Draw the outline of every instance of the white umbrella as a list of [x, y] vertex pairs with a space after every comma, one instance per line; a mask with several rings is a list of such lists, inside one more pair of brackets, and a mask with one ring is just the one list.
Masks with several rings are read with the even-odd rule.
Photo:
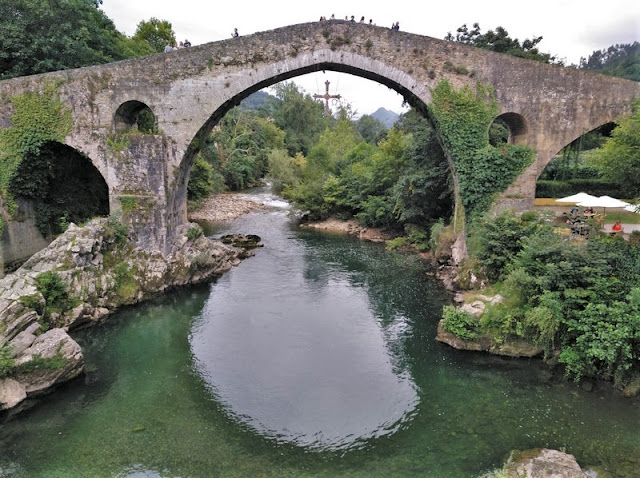
[[622, 208], [626, 207], [630, 205], [630, 203], [615, 198], [608, 196], [604, 195], [599, 198], [602, 202], [604, 204], [606, 204], [606, 206], [601, 206], [603, 207]]
[[624, 207], [624, 209], [628, 211], [639, 213], [640, 213], [640, 206], [638, 205], [630, 204]]
[[629, 203], [625, 202], [609, 196], [605, 195], [591, 199], [587, 199], [576, 204], [579, 206], [586, 207], [602, 207], [604, 216], [606, 216], [606, 208], [623, 208], [630, 205]]
[[604, 195], [604, 196], [597, 197], [590, 199], [586, 199], [577, 203], [578, 206], [587, 207], [619, 208], [623, 208], [629, 205], [629, 203], [609, 196]]
[[577, 203], [586, 200], [595, 198], [597, 197], [592, 195], [582, 192], [576, 194], [555, 200], [556, 202]]

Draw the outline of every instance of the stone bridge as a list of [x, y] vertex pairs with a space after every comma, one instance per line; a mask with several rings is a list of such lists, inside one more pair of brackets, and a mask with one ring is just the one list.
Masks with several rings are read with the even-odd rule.
[[[201, 141], [228, 110], [252, 93], [281, 81], [314, 71], [330, 70], [348, 73], [382, 83], [400, 93], [408, 103], [422, 110], [430, 100], [430, 90], [445, 78], [457, 87], [482, 82], [493, 86], [501, 109], [501, 118], [510, 126], [510, 142], [527, 144], [537, 150], [537, 159], [503, 194], [503, 200], [521, 209], [532, 205], [536, 179], [550, 159], [563, 147], [583, 134], [629, 111], [632, 101], [640, 92], [640, 83], [531, 61], [432, 38], [378, 27], [341, 21], [331, 21], [290, 26], [275, 30], [122, 62], [0, 81], [0, 127], [10, 126], [12, 112], [11, 97], [28, 91], [40, 91], [47, 82], [55, 81], [60, 97], [72, 111], [73, 128], [64, 143], [89, 157], [108, 185], [111, 212], [128, 203], [125, 219], [137, 230], [137, 243], [148, 249], [166, 252], [170, 249], [178, 227], [187, 221], [186, 193], [191, 164]], [[129, 134], [138, 112], [147, 107], [154, 113], [159, 135]]]

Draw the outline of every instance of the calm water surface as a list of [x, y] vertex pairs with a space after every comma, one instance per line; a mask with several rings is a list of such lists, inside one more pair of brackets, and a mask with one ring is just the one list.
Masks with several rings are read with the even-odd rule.
[[259, 195], [269, 206], [216, 230], [261, 234], [265, 247], [213, 284], [165, 296], [162, 300], [116, 314], [108, 324], [82, 333], [78, 338], [86, 352], [87, 377], [65, 386], [29, 412], [0, 425], [0, 477], [240, 477], [251, 476], [474, 477], [500, 464], [512, 448], [560, 447], [576, 456], [581, 464], [605, 466], [616, 477], [640, 476], [640, 409], [638, 400], [623, 399], [601, 387], [590, 393], [551, 377], [536, 361], [505, 360], [456, 351], [434, 341], [436, 323], [448, 296], [426, 267], [414, 257], [388, 253], [382, 246], [344, 237], [297, 229], [289, 218], [286, 204], [265, 193]]

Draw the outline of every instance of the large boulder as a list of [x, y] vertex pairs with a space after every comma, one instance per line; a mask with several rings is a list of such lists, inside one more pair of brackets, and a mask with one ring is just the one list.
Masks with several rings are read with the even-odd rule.
[[14, 407], [26, 399], [27, 396], [25, 386], [19, 382], [10, 378], [0, 380], [0, 410], [9, 409]]
[[15, 378], [24, 386], [28, 395], [36, 394], [45, 391], [58, 383], [64, 382], [76, 377], [84, 370], [84, 358], [80, 346], [61, 328], [52, 329], [37, 337], [31, 346], [25, 350], [16, 360], [16, 365], [27, 372], [18, 372]]
[[513, 451], [506, 468], [509, 478], [527, 477], [536, 478], [589, 478], [590, 475], [581, 469], [574, 456], [557, 450], [545, 449], [534, 449], [523, 451]]

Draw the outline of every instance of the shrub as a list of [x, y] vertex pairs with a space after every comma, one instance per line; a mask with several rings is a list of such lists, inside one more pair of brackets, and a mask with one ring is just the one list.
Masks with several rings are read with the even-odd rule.
[[188, 183], [188, 196], [189, 200], [197, 201], [202, 200], [211, 195], [225, 190], [224, 182], [224, 178], [221, 173], [214, 168], [209, 162], [199, 155], [193, 164]]
[[636, 230], [633, 230], [629, 236], [628, 245], [637, 248], [640, 248], [640, 231]]
[[495, 281], [499, 279], [505, 268], [523, 248], [523, 242], [526, 237], [538, 231], [544, 227], [537, 214], [517, 215], [511, 211], [505, 211], [495, 216], [485, 216], [473, 232], [475, 236], [472, 240], [473, 247], [477, 248], [477, 256], [482, 262], [488, 279]]
[[187, 236], [188, 240], [193, 241], [202, 236], [203, 234], [202, 228], [198, 226], [193, 226], [189, 228], [187, 232]]
[[565, 366], [566, 374], [578, 381], [584, 376], [598, 376], [614, 380], [617, 385], [623, 384], [628, 371], [640, 364], [640, 310], [635, 303], [617, 302], [610, 305], [600, 304], [588, 304], [584, 311], [577, 317], [571, 321], [572, 332], [576, 335], [575, 340], [563, 349], [559, 359]]
[[36, 289], [41, 293], [45, 301], [44, 308], [44, 315], [47, 316], [52, 312], [63, 313], [70, 309], [75, 305], [73, 300], [69, 297], [66, 284], [63, 281], [58, 273], [54, 271], [49, 271], [39, 274], [35, 279]]
[[619, 186], [615, 183], [596, 179], [574, 179], [566, 181], [559, 181], [539, 180], [536, 184], [536, 191], [535, 196], [542, 198], [558, 198], [571, 195], [585, 191], [596, 196], [608, 195], [614, 197], [621, 197]]
[[408, 236], [409, 241], [413, 244], [415, 248], [422, 252], [429, 250], [429, 238], [426, 231], [421, 227], [417, 225], [413, 224], [406, 224], [404, 229]]
[[429, 242], [429, 247], [436, 260], [443, 261], [447, 260], [450, 256], [451, 247], [455, 241], [456, 236], [453, 225], [445, 226], [443, 221], [441, 220], [433, 224], [431, 228]]
[[119, 217], [111, 214], [108, 218], [104, 228], [104, 239], [107, 243], [111, 243], [119, 245], [122, 245], [126, 243], [128, 235], [128, 229], [126, 225], [124, 225]]
[[52, 370], [61, 369], [68, 363], [68, 359], [63, 357], [59, 349], [53, 357], [44, 358], [39, 355], [34, 355], [32, 359], [19, 365], [18, 372], [25, 373], [31, 373], [41, 369]]
[[9, 345], [5, 345], [2, 347], [0, 347], [0, 379], [1, 379], [9, 375], [14, 365], [14, 360], [12, 351]]
[[115, 295], [125, 302], [127, 302], [134, 298], [140, 287], [136, 278], [137, 269], [134, 267], [130, 268], [128, 263], [121, 263], [113, 269], [113, 273], [115, 284]]
[[443, 320], [442, 324], [444, 329], [449, 332], [464, 340], [472, 340], [478, 337], [477, 327], [478, 325], [478, 321], [468, 313], [454, 306], [449, 305], [443, 308]]
[[409, 242], [408, 238], [403, 236], [399, 236], [385, 242], [387, 248], [391, 250], [399, 249], [403, 248], [407, 246]]

